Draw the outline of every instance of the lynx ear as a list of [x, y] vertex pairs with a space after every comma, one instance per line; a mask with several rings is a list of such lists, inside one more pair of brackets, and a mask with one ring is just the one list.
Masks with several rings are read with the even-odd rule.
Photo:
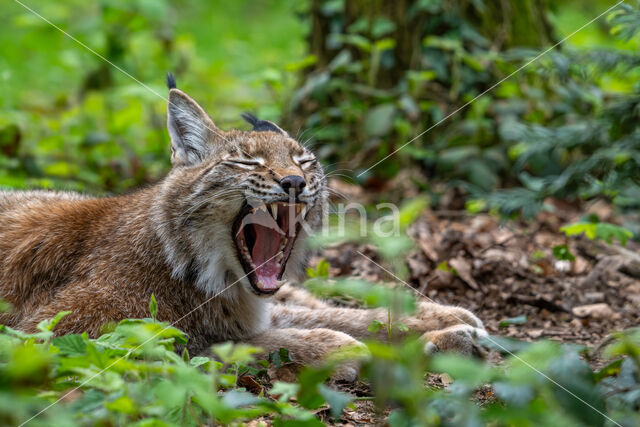
[[259, 132], [264, 131], [271, 131], [275, 132], [280, 133], [286, 136], [289, 136], [287, 132], [282, 129], [274, 123], [270, 121], [264, 120], [260, 120], [254, 115], [248, 112], [246, 112], [241, 114], [241, 117], [253, 126], [253, 131]]
[[172, 165], [192, 165], [200, 162], [213, 152], [214, 146], [213, 142], [222, 133], [215, 125], [206, 113], [196, 102], [183, 92], [176, 88], [173, 82], [174, 88], [170, 88], [168, 103], [168, 129], [171, 139]]

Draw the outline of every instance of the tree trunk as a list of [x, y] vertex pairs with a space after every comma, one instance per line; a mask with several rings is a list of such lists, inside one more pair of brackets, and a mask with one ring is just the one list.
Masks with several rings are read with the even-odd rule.
[[[381, 76], [377, 81], [384, 86], [393, 81], [397, 81], [398, 73], [418, 68], [420, 63], [421, 43], [424, 36], [424, 25], [429, 16], [428, 12], [417, 10], [418, 0], [345, 0], [344, 11], [337, 15], [324, 9], [327, 0], [312, 0], [310, 13], [311, 21], [311, 31], [308, 37], [308, 51], [317, 57], [316, 68], [325, 68], [340, 50], [332, 48], [326, 43], [330, 34], [347, 34], [349, 26], [362, 17], [368, 19], [370, 29], [375, 17], [382, 17], [388, 19], [396, 25], [392, 34], [385, 36], [393, 38], [397, 44], [394, 49], [395, 65], [390, 68], [380, 70]], [[496, 0], [485, 2], [485, 10], [480, 14], [473, 4], [473, 0], [444, 1], [446, 9], [458, 9], [460, 14], [472, 23], [477, 23], [476, 29], [488, 39], [498, 49], [517, 46], [538, 47], [546, 46], [553, 42], [552, 28], [546, 16], [548, 8], [548, 0]], [[357, 56], [358, 52], [352, 49], [352, 53]]]

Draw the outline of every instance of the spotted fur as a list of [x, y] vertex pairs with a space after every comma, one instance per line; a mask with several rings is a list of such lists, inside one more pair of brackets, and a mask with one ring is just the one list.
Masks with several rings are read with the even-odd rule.
[[[128, 195], [105, 198], [91, 198], [72, 193], [38, 191], [22, 192], [0, 192], [0, 297], [14, 306], [12, 312], [0, 314], [0, 323], [29, 332], [35, 331], [37, 324], [63, 310], [73, 311], [54, 329], [57, 334], [88, 332], [92, 337], [99, 336], [104, 324], [128, 318], [149, 317], [148, 304], [152, 292], [158, 301], [158, 319], [173, 323], [188, 334], [190, 351], [198, 354], [213, 343], [228, 340], [245, 341], [272, 349], [291, 347], [294, 357], [307, 364], [333, 349], [365, 337], [371, 320], [386, 317], [382, 312], [333, 308], [298, 289], [286, 285], [272, 302], [254, 292], [239, 261], [231, 226], [244, 206], [268, 203], [288, 196], [278, 182], [285, 176], [296, 175], [303, 177], [307, 184], [298, 199], [308, 205], [307, 223], [311, 229], [319, 225], [327, 209], [327, 186], [323, 170], [310, 152], [286, 133], [275, 130], [247, 131], [221, 131], [198, 104], [175, 87], [175, 79], [170, 79], [168, 118], [173, 168], [161, 182]], [[420, 333], [466, 323], [482, 330], [482, 323], [465, 310], [429, 304], [422, 316], [405, 322]], [[305, 264], [304, 239], [306, 231], [303, 227], [295, 243], [284, 274], [285, 279], [295, 281], [301, 278]]]

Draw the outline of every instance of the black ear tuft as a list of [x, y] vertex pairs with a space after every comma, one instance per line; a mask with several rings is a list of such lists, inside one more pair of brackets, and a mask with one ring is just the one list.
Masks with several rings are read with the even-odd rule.
[[258, 118], [254, 115], [248, 112], [245, 112], [241, 114], [241, 117], [255, 128], [256, 124], [259, 122]]
[[253, 126], [253, 131], [259, 132], [266, 131], [270, 131], [280, 133], [287, 135], [286, 132], [272, 122], [265, 120], [260, 120], [254, 115], [250, 113], [246, 112], [241, 114], [242, 118]]
[[167, 72], [166, 75], [166, 83], [168, 88], [171, 89], [177, 88], [177, 84], [174, 76], [171, 72]]

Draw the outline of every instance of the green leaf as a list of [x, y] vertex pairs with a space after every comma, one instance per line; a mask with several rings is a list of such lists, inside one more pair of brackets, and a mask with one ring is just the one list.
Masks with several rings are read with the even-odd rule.
[[53, 339], [52, 344], [60, 350], [61, 354], [68, 356], [82, 356], [86, 354], [87, 343], [82, 335], [74, 334], [68, 334]]
[[588, 425], [600, 426], [605, 424], [605, 419], [602, 414], [606, 412], [605, 403], [594, 383], [593, 373], [587, 363], [574, 352], [565, 352], [562, 356], [553, 360], [549, 366], [550, 376], [559, 386], [554, 385], [554, 393], [559, 403], [577, 419]]
[[63, 318], [71, 313], [71, 311], [61, 311], [53, 319], [43, 320], [37, 325], [37, 329], [44, 332], [49, 332], [53, 330], [53, 329]]
[[596, 223], [574, 223], [572, 224], [566, 225], [560, 228], [560, 231], [565, 233], [568, 236], [579, 235], [584, 233], [588, 239], [592, 240], [596, 238]]
[[110, 410], [113, 411], [126, 414], [135, 414], [137, 411], [135, 402], [127, 396], [121, 396], [113, 401], [105, 404], [105, 407]]
[[312, 267], [307, 268], [307, 274], [309, 278], [329, 278], [330, 264], [324, 259], [326, 258], [321, 258], [316, 265], [315, 269], [311, 268]]
[[298, 382], [300, 386], [297, 396], [298, 403], [304, 407], [310, 409], [316, 409], [326, 402], [324, 398], [319, 392], [319, 385], [323, 383], [329, 376], [331, 372], [329, 368], [304, 367], [299, 374]]
[[386, 325], [382, 322], [376, 319], [374, 319], [368, 327], [367, 330], [372, 333], [377, 333], [386, 327]]
[[330, 410], [333, 417], [337, 419], [341, 416], [343, 409], [353, 401], [353, 397], [348, 394], [335, 390], [323, 384], [319, 385], [319, 392], [330, 406]]
[[280, 349], [269, 354], [269, 361], [277, 368], [281, 368], [282, 364], [287, 363], [291, 361], [288, 350], [285, 348], [280, 348]]
[[561, 227], [560, 230], [568, 236], [578, 235], [583, 233], [591, 240], [605, 240], [608, 244], [612, 244], [614, 239], [620, 240], [621, 245], [625, 246], [628, 240], [633, 237], [633, 233], [625, 228], [613, 224], [597, 222], [599, 223], [587, 222], [578, 222]]
[[300, 386], [297, 384], [288, 383], [276, 381], [273, 386], [269, 392], [269, 394], [274, 395], [279, 395], [278, 400], [280, 402], [286, 402], [290, 400], [294, 396], [298, 393]]
[[131, 424], [128, 424], [129, 427], [168, 427], [172, 425], [160, 419], [156, 418], [146, 418]]
[[382, 104], [371, 109], [366, 116], [364, 124], [364, 130], [367, 135], [371, 137], [378, 137], [386, 135], [389, 133], [392, 127], [393, 121], [396, 111], [395, 105], [391, 104]]
[[481, 199], [470, 199], [465, 202], [465, 210], [469, 213], [473, 215], [477, 214], [483, 211], [487, 208], [487, 203], [485, 200]]
[[223, 395], [222, 401], [227, 407], [235, 408], [252, 405], [261, 401], [261, 399], [250, 393], [245, 391], [235, 390], [230, 390]]
[[397, 322], [394, 324], [397, 330], [401, 332], [409, 332], [409, 329], [407, 325], [401, 322]]
[[149, 310], [151, 315], [154, 320], [156, 320], [158, 307], [156, 299], [154, 293], [152, 293], [151, 296], [149, 306]]
[[553, 252], [554, 257], [559, 260], [575, 261], [575, 257], [570, 251], [567, 244], [562, 244], [564, 245], [558, 245], [554, 246], [552, 250]]
[[202, 366], [206, 368], [210, 365], [211, 361], [212, 360], [207, 357], [199, 356], [195, 356], [189, 360], [189, 365], [195, 367]]
[[403, 229], [407, 228], [422, 214], [429, 204], [429, 200], [425, 197], [416, 197], [406, 202], [403, 203], [400, 209], [400, 224]]
[[438, 270], [451, 273], [455, 275], [457, 275], [457, 270], [456, 272], [455, 268], [450, 267], [447, 261], [446, 260], [441, 262], [436, 266], [436, 270]]
[[11, 311], [12, 309], [12, 308], [11, 304], [1, 299], [0, 300], [0, 313], [6, 313]]
[[603, 223], [598, 223], [596, 227], [596, 237], [600, 239], [605, 240], [608, 244], [612, 244], [614, 239], [618, 240], [622, 246], [625, 246], [629, 239], [633, 238], [633, 233], [625, 228], [613, 224]]
[[89, 413], [93, 411], [103, 407], [105, 399], [105, 394], [95, 389], [90, 389], [83, 393], [79, 399], [72, 402], [71, 407], [75, 412], [82, 413]]
[[262, 351], [260, 348], [244, 344], [238, 344], [231, 342], [228, 342], [216, 345], [212, 347], [212, 351], [225, 363], [229, 364], [238, 363], [246, 364], [254, 361], [254, 354], [260, 353]]
[[491, 376], [492, 372], [491, 368], [487, 365], [474, 359], [467, 358], [454, 354], [438, 354], [433, 358], [431, 367], [434, 371], [448, 374], [456, 380], [460, 380], [471, 386], [476, 386], [487, 382]]
[[527, 316], [525, 315], [521, 315], [519, 316], [502, 320], [499, 324], [499, 328], [504, 328], [510, 325], [514, 325], [525, 324], [527, 320]]
[[497, 381], [491, 384], [495, 392], [498, 397], [507, 404], [521, 407], [527, 404], [533, 400], [536, 394], [532, 385], [522, 384], [513, 384], [502, 381]]
[[615, 376], [619, 374], [621, 369], [622, 364], [625, 359], [617, 359], [603, 367], [599, 370], [595, 372], [594, 377], [594, 381], [597, 383], [606, 377]]
[[315, 279], [311, 279], [304, 283], [306, 287], [315, 294], [323, 297], [332, 296], [344, 296], [355, 299], [371, 307], [383, 307], [391, 309], [397, 313], [402, 314], [409, 314], [414, 312], [416, 308], [416, 302], [414, 294], [403, 288], [390, 288], [386, 286], [378, 284], [373, 284], [360, 280], [355, 279], [333, 280], [328, 281]]

